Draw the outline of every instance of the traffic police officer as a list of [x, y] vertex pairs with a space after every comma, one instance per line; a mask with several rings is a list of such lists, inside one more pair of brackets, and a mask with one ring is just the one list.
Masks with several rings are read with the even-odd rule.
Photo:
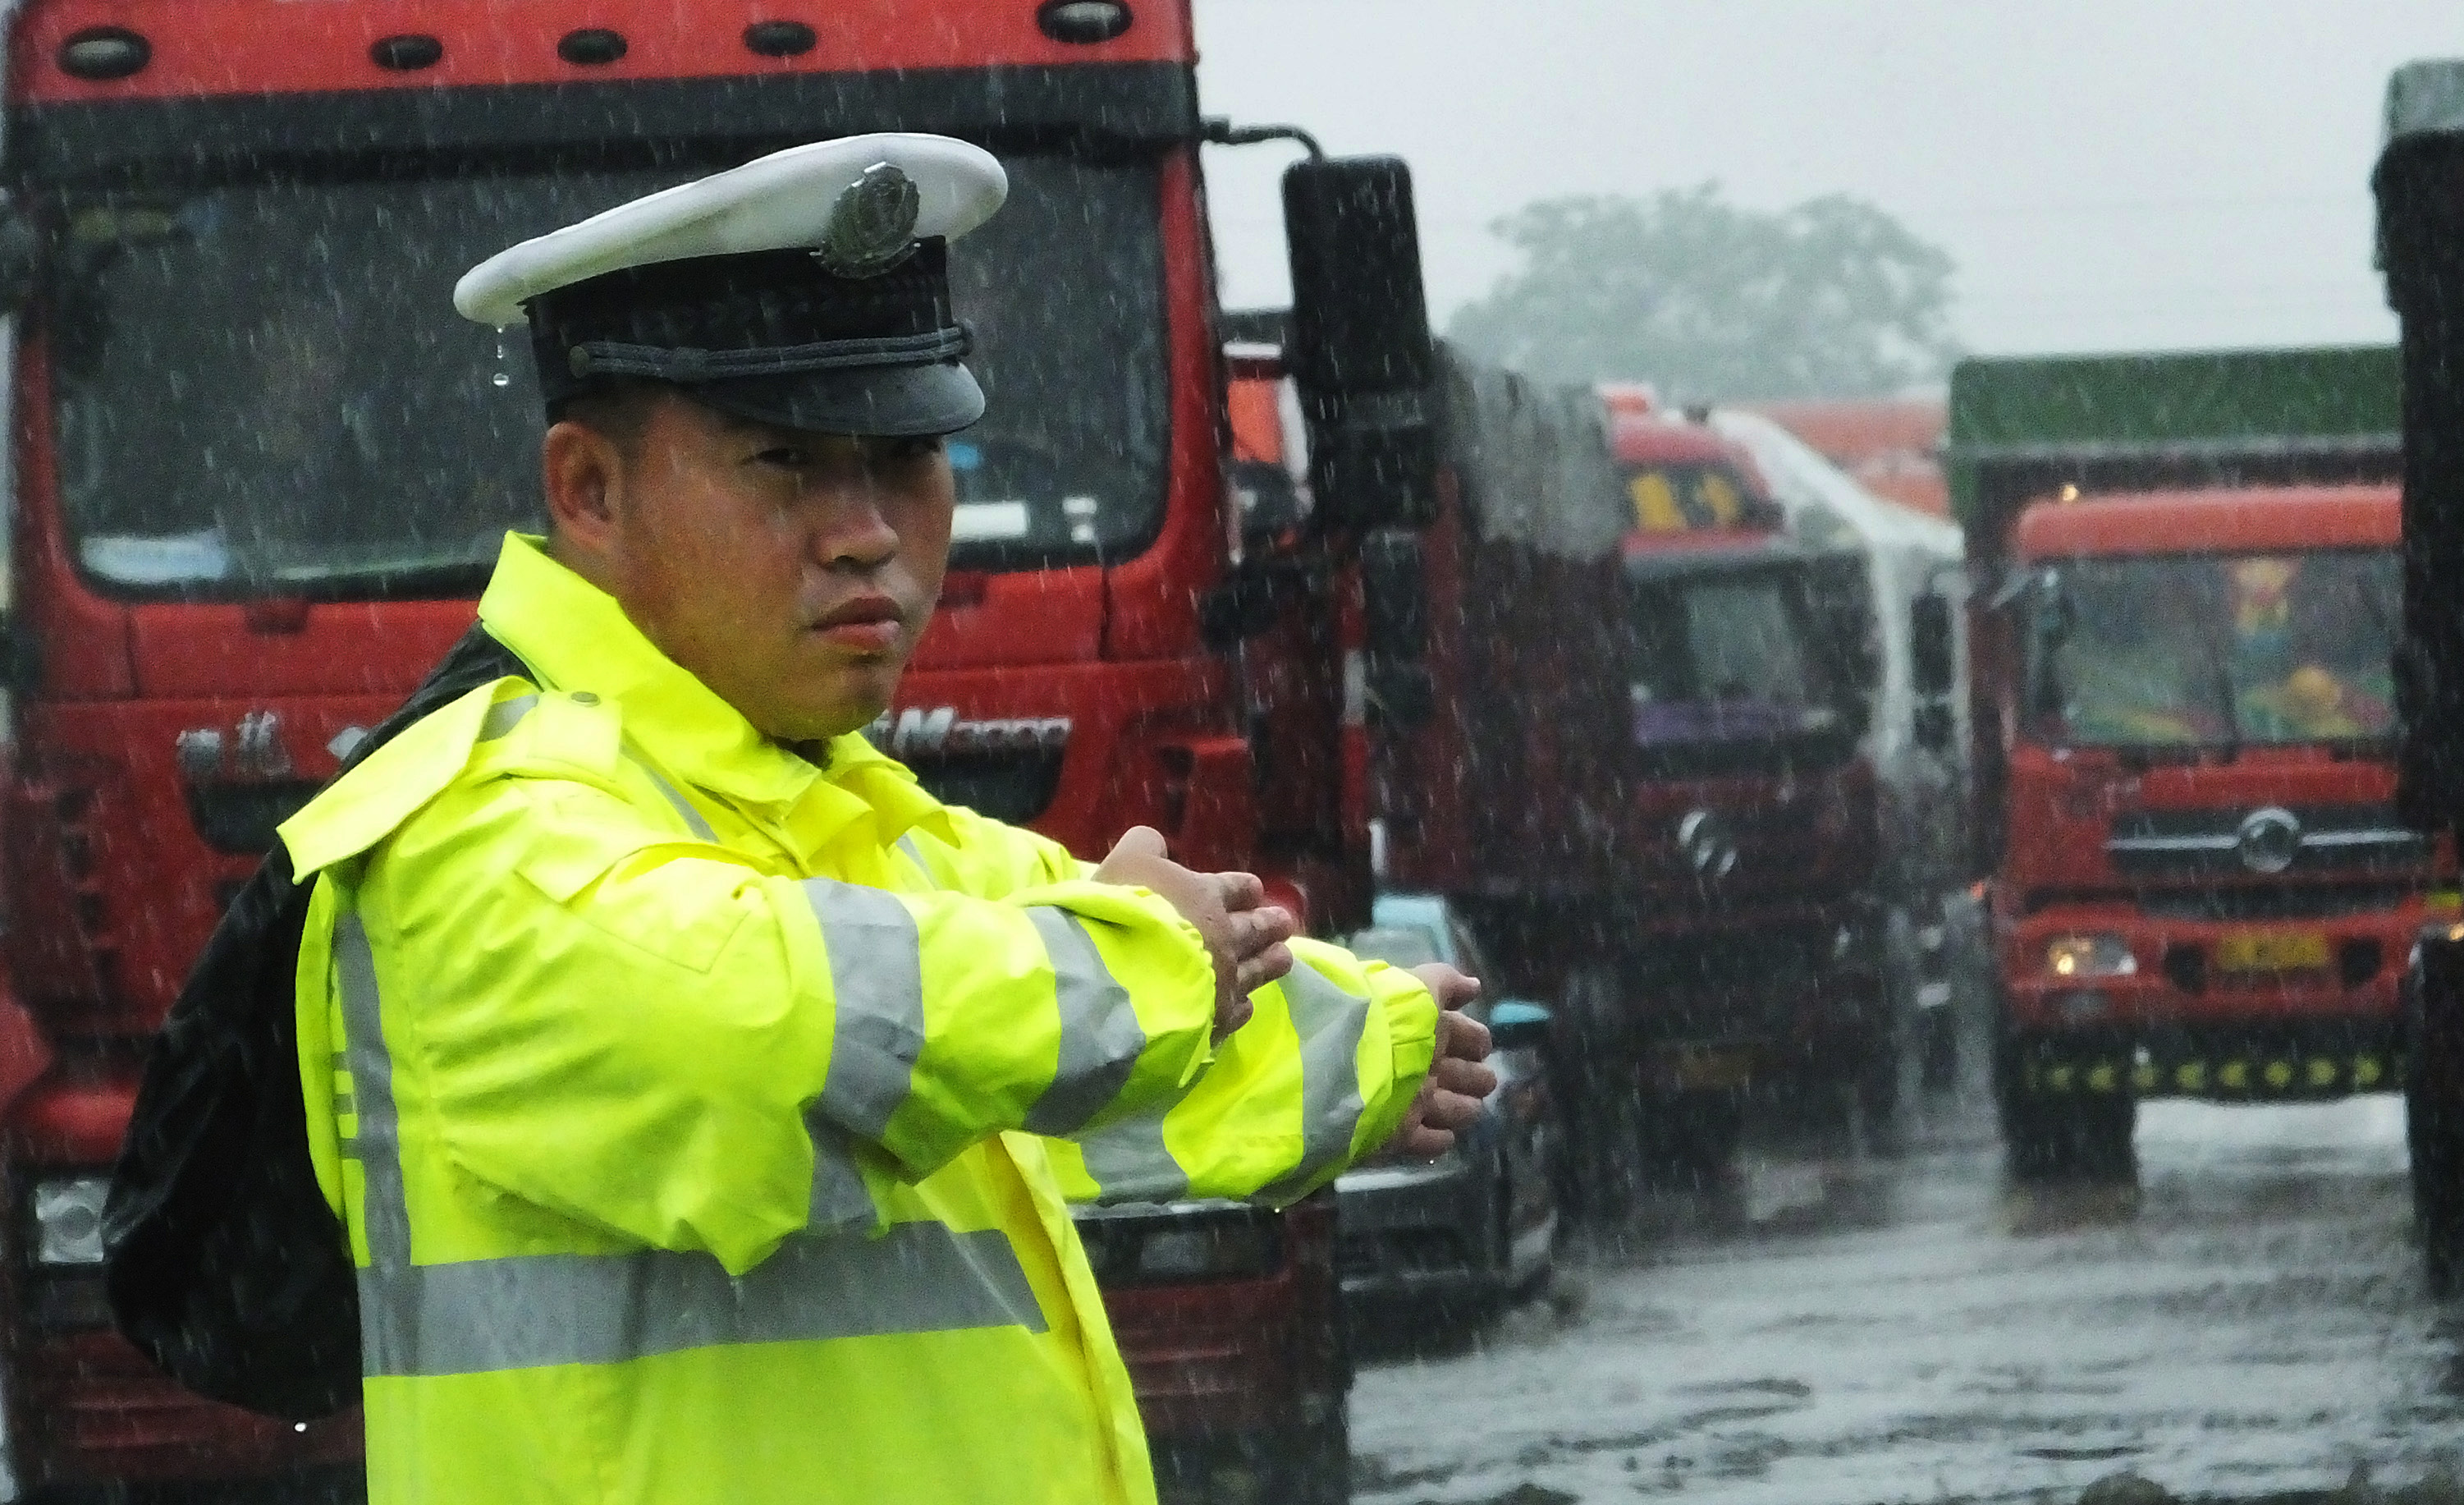
[[1419, 978], [1300, 940], [1249, 876], [1183, 871], [1142, 830], [1089, 871], [1049, 841], [937, 802], [855, 733], [883, 711], [939, 590], [955, 503], [940, 439], [982, 411], [944, 281], [945, 247], [998, 208], [1006, 185], [990, 155], [942, 138], [882, 135], [800, 147], [626, 206], [498, 255], [464, 277], [456, 304], [486, 323], [527, 320], [552, 420], [542, 456], [551, 538], [510, 537], [480, 606], [480, 625], [522, 668], [426, 716], [281, 829], [297, 874], [317, 883], [299, 965], [299, 1031], [313, 1156], [359, 1266], [369, 1484], [372, 1501], [1147, 1501], [1154, 1496], [1139, 1421], [1067, 1206], [1071, 1200], [1304, 1194], [1391, 1138], [1434, 1153], [1489, 1089], [1484, 1031], [1453, 1012], [1472, 985], [1442, 969]]

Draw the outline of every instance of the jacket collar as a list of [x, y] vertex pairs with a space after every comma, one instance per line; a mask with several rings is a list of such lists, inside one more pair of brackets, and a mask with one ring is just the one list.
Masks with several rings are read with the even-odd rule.
[[913, 826], [956, 842], [945, 808], [916, 785], [913, 773], [855, 733], [838, 737], [807, 758], [765, 737], [729, 703], [650, 643], [612, 597], [549, 557], [539, 537], [509, 533], [477, 613], [488, 631], [528, 665], [546, 690], [591, 691], [618, 707], [627, 740], [667, 772], [789, 830], [800, 848], [816, 849], [869, 817], [874, 841], [885, 847]]

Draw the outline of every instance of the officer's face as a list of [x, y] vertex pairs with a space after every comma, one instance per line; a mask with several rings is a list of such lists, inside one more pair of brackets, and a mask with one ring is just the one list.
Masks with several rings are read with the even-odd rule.
[[773, 429], [733, 418], [676, 396], [655, 403], [638, 443], [616, 453], [601, 581], [650, 640], [773, 738], [793, 741], [835, 736], [859, 728], [883, 713], [937, 598], [947, 562], [955, 499], [951, 470], [939, 439], [854, 438]]

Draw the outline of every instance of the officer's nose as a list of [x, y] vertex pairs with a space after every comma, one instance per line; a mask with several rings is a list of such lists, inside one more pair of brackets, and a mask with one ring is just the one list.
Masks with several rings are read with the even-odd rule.
[[865, 574], [884, 566], [897, 554], [900, 540], [882, 495], [870, 476], [859, 475], [837, 480], [824, 505], [819, 508], [813, 545], [814, 559], [827, 570]]

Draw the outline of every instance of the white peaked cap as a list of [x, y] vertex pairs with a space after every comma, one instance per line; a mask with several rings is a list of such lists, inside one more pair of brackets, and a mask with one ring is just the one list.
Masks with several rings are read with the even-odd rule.
[[522, 322], [525, 302], [545, 293], [625, 269], [690, 258], [820, 247], [841, 196], [871, 167], [885, 163], [901, 169], [917, 192], [914, 237], [956, 239], [979, 226], [1002, 206], [1008, 187], [1000, 161], [980, 147], [952, 138], [919, 133], [876, 133], [790, 147], [696, 181], [662, 190], [497, 253], [464, 275], [454, 290], [455, 308], [469, 320], [500, 327]]

